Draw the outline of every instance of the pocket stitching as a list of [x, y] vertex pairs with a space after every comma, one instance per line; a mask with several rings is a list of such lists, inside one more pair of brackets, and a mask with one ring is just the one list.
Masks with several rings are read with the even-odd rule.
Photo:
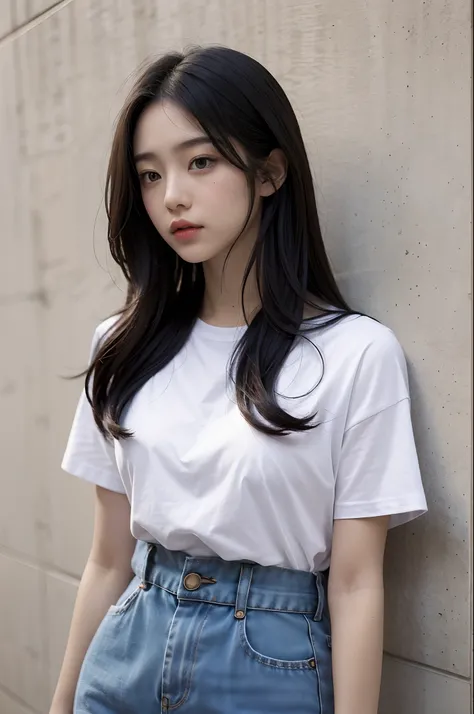
[[143, 589], [140, 583], [135, 590], [133, 590], [123, 603], [119, 606], [114, 605], [110, 606], [107, 614], [114, 616], [120, 615], [125, 613]]
[[292, 660], [281, 660], [263, 655], [258, 652], [251, 646], [247, 636], [246, 627], [246, 618], [238, 622], [241, 645], [248, 656], [262, 664], [267, 666], [280, 669], [297, 670], [305, 670], [316, 671], [315, 666], [314, 668], [309, 664], [310, 660], [316, 658], [312, 657], [307, 659], [290, 661]]

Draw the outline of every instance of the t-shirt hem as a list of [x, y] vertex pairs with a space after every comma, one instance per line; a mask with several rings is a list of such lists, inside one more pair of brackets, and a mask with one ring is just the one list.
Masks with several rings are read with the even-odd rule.
[[374, 502], [364, 502], [348, 504], [341, 504], [337, 506], [334, 511], [334, 520], [339, 520], [365, 518], [384, 516], [390, 516], [389, 529], [409, 522], [417, 518], [426, 513], [428, 509], [425, 501], [417, 497], [412, 500], [394, 500]]
[[84, 467], [65, 460], [61, 463], [61, 469], [65, 472], [93, 484], [117, 493], [126, 494], [123, 484], [119, 484], [115, 481], [111, 482], [111, 480], [106, 477], [103, 472], [97, 471], [88, 467]]

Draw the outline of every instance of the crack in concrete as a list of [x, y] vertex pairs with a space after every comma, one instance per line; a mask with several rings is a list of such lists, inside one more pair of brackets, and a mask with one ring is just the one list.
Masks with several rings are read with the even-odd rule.
[[[14, 22], [14, 27], [8, 32], [0, 37], [0, 47], [8, 42], [13, 41], [49, 18], [73, 2], [75, 0], [60, 0], [44, 11], [30, 18], [26, 21], [18, 25]], [[13, 11], [12, 10], [13, 21], [15, 20]]]

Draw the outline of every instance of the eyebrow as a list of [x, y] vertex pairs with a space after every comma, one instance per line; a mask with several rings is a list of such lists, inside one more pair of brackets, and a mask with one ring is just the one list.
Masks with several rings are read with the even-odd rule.
[[[179, 144], [174, 147], [174, 151], [179, 151], [196, 146], [205, 144], [212, 145], [211, 141], [208, 137], [204, 136], [199, 136], [186, 140]], [[155, 152], [151, 151], [147, 151], [139, 153], [134, 156], [134, 161], [137, 163], [143, 161], [155, 160], [159, 157]]]

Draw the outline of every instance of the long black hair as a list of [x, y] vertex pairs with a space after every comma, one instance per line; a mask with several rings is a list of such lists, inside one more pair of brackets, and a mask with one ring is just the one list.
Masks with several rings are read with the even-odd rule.
[[[86, 391], [99, 429], [105, 437], [126, 438], [133, 435], [119, 424], [124, 409], [140, 388], [171, 361], [186, 343], [201, 309], [205, 286], [202, 265], [185, 263], [159, 235], [144, 207], [133, 156], [133, 135], [141, 113], [152, 101], [171, 100], [192, 115], [224, 158], [245, 173], [249, 188], [249, 217], [255, 200], [255, 179], [265, 171], [264, 164], [271, 151], [277, 148], [284, 152], [288, 165], [284, 184], [270, 196], [263, 199], [262, 218], [258, 237], [245, 273], [242, 293], [251, 270], [255, 268], [261, 305], [236, 347], [230, 365], [239, 410], [251, 425], [266, 434], [281, 435], [314, 427], [314, 413], [297, 419], [279, 406], [274, 385], [297, 336], [305, 330], [304, 312], [307, 305], [324, 311], [330, 305], [329, 323], [353, 313], [337, 287], [322, 240], [310, 168], [298, 122], [289, 101], [279, 83], [260, 63], [244, 54], [225, 47], [214, 47], [194, 48], [185, 53], [169, 53], [147, 66], [138, 78], [118, 118], [108, 167], [105, 199], [108, 219], [108, 240], [112, 256], [123, 272], [128, 288], [124, 307], [117, 312], [118, 318], [98, 348], [86, 373]], [[237, 153], [233, 141], [243, 146], [245, 159]]]

